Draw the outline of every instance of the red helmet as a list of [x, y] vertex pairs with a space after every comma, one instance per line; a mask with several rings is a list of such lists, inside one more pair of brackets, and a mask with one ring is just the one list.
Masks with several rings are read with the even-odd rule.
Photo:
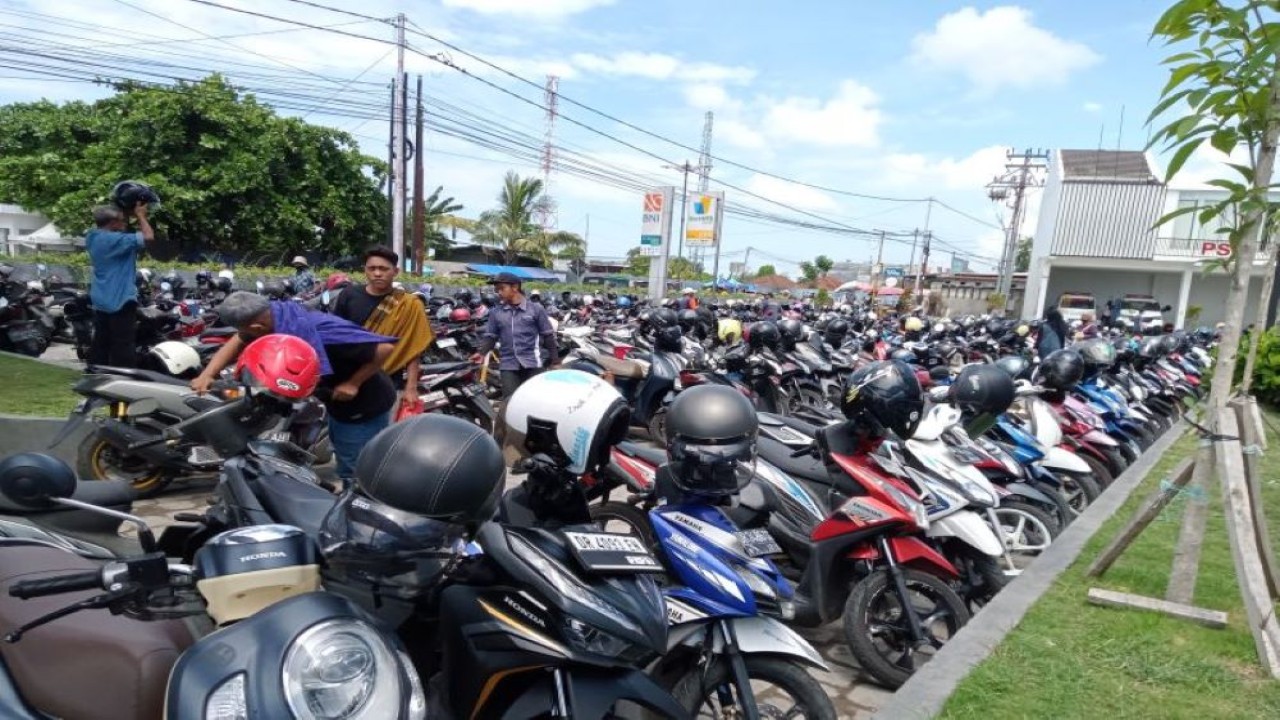
[[278, 397], [288, 400], [298, 400], [308, 397], [314, 392], [320, 377], [320, 363], [316, 352], [308, 343], [297, 337], [280, 334], [270, 334], [253, 341], [241, 353], [235, 369], [235, 377], [242, 383], [252, 388], [258, 388]]
[[350, 284], [350, 279], [347, 274], [340, 272], [336, 272], [329, 275], [326, 281], [326, 289], [332, 291]]
[[450, 322], [469, 322], [473, 318], [470, 309], [463, 307], [459, 307], [452, 310], [450, 314]]

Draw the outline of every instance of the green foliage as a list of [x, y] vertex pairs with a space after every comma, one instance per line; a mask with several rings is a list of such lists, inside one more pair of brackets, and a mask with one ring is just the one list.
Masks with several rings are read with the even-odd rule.
[[0, 355], [0, 377], [6, 378], [6, 391], [0, 394], [0, 413], [9, 414], [63, 417], [73, 409], [80, 398], [70, 388], [81, 375], [77, 371], [14, 355]]
[[824, 255], [820, 255], [815, 258], [813, 264], [819, 273], [820, 276], [824, 276], [832, 270], [834, 266], [834, 260]]
[[[434, 253], [451, 247], [451, 240], [442, 230], [445, 219], [454, 213], [463, 209], [463, 205], [456, 202], [453, 196], [442, 198], [443, 186], [438, 186], [432, 193], [423, 199], [424, 225], [424, 256], [428, 254], [434, 256]], [[413, 222], [411, 213], [409, 220], [406, 224], [407, 237], [412, 238], [412, 232]], [[406, 247], [411, 246], [406, 241]]]
[[756, 273], [756, 276], [761, 277], [779, 275], [774, 265], [770, 264], [764, 264], [766, 265], [761, 265]]
[[90, 225], [89, 211], [121, 179], [135, 179], [153, 185], [165, 203], [153, 220], [160, 235], [190, 249], [283, 255], [313, 248], [339, 257], [363, 247], [385, 224], [386, 201], [379, 189], [385, 166], [376, 159], [360, 154], [350, 134], [281, 117], [249, 95], [240, 95], [217, 74], [201, 81], [162, 89], [123, 84], [115, 96], [91, 103], [71, 102], [60, 105], [45, 101], [0, 106], [0, 197], [49, 216], [65, 233], [79, 233]]
[[1026, 272], [1029, 270], [1032, 251], [1032, 238], [1023, 238], [1018, 241], [1015, 258], [1015, 272]]
[[629, 275], [640, 277], [647, 277], [650, 269], [651, 256], [642, 255], [640, 247], [634, 247], [627, 251], [626, 257], [628, 264], [626, 271]]
[[538, 215], [553, 211], [553, 203], [545, 193], [542, 180], [534, 177], [523, 178], [510, 170], [505, 176], [503, 186], [498, 196], [498, 206], [482, 213], [474, 228], [474, 237], [479, 243], [497, 248], [503, 252], [505, 264], [514, 264], [518, 254], [535, 256], [545, 266], [550, 266], [554, 257], [585, 258], [585, 241], [578, 235], [568, 232], [547, 232], [535, 221]]
[[994, 292], [989, 294], [986, 299], [987, 311], [990, 312], [1005, 308], [1006, 300], [1005, 294]]
[[1186, 310], [1186, 317], [1184, 327], [1190, 328], [1196, 324], [1202, 313], [1202, 307], [1197, 305], [1189, 305]]
[[[1253, 371], [1251, 391], [1258, 400], [1275, 408], [1280, 408], [1280, 329], [1272, 328], [1261, 334]], [[1236, 358], [1235, 383], [1242, 381], [1246, 360], [1245, 355], [1250, 339], [1247, 333], [1241, 337], [1240, 351]]]

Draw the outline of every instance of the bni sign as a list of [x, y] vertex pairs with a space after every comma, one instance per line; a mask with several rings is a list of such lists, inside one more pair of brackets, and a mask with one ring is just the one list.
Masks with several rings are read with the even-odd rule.
[[673, 192], [673, 188], [661, 188], [644, 193], [640, 250], [643, 256], [660, 256], [662, 247], [669, 230]]

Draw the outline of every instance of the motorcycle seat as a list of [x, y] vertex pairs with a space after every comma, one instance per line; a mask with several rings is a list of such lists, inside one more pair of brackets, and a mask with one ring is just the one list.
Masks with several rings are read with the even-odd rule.
[[[176, 660], [195, 641], [185, 622], [174, 620], [144, 622], [101, 609], [78, 612], [43, 626], [17, 644], [0, 643], [0, 657], [24, 697], [39, 712], [56, 717], [119, 720], [162, 716], [168, 676]], [[94, 595], [99, 591], [86, 591], [22, 600], [9, 596], [10, 587], [20, 581], [97, 569], [99, 563], [50, 547], [14, 545], [0, 553], [0, 632], [7, 632], [39, 616]]]
[[230, 327], [218, 327], [207, 329], [201, 333], [201, 337], [229, 337], [237, 334], [237, 329]]
[[633, 360], [621, 360], [605, 354], [602, 354], [593, 359], [606, 370], [618, 378], [631, 379], [642, 379], [646, 373], [645, 367], [640, 363]]
[[618, 450], [629, 457], [634, 457], [656, 468], [665, 464], [668, 460], [667, 454], [663, 449], [649, 447], [630, 441], [622, 441], [616, 446]]
[[337, 497], [321, 487], [293, 479], [283, 475], [267, 475], [258, 482], [261, 492], [260, 500], [267, 511], [276, 522], [297, 527], [314, 537], [318, 535], [327, 514], [337, 502]]
[[457, 361], [423, 364], [421, 367], [421, 376], [437, 375], [455, 372], [466, 368], [472, 366], [471, 362], [465, 361]]
[[796, 449], [762, 436], [758, 442], [760, 456], [779, 470], [795, 478], [799, 478], [826, 485], [830, 485], [833, 481], [823, 462], [810, 455], [803, 455], [799, 457], [791, 457]]
[[86, 370], [91, 374], [105, 374], [118, 375], [142, 381], [154, 382], [173, 385], [188, 385], [189, 381], [152, 371], [133, 368], [125, 368], [95, 365], [89, 365]]

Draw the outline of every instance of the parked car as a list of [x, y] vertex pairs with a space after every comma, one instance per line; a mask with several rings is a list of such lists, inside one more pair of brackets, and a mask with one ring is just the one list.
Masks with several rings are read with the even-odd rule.
[[1161, 331], [1164, 324], [1164, 312], [1171, 310], [1171, 306], [1167, 305], [1161, 306], [1155, 298], [1149, 295], [1135, 294], [1126, 294], [1121, 297], [1119, 317], [1115, 319], [1116, 324], [1123, 328], [1136, 332], [1147, 334]]
[[1068, 324], [1083, 320], [1084, 314], [1091, 314], [1097, 318], [1096, 301], [1092, 294], [1084, 293], [1069, 292], [1060, 295], [1057, 306], [1064, 319]]

